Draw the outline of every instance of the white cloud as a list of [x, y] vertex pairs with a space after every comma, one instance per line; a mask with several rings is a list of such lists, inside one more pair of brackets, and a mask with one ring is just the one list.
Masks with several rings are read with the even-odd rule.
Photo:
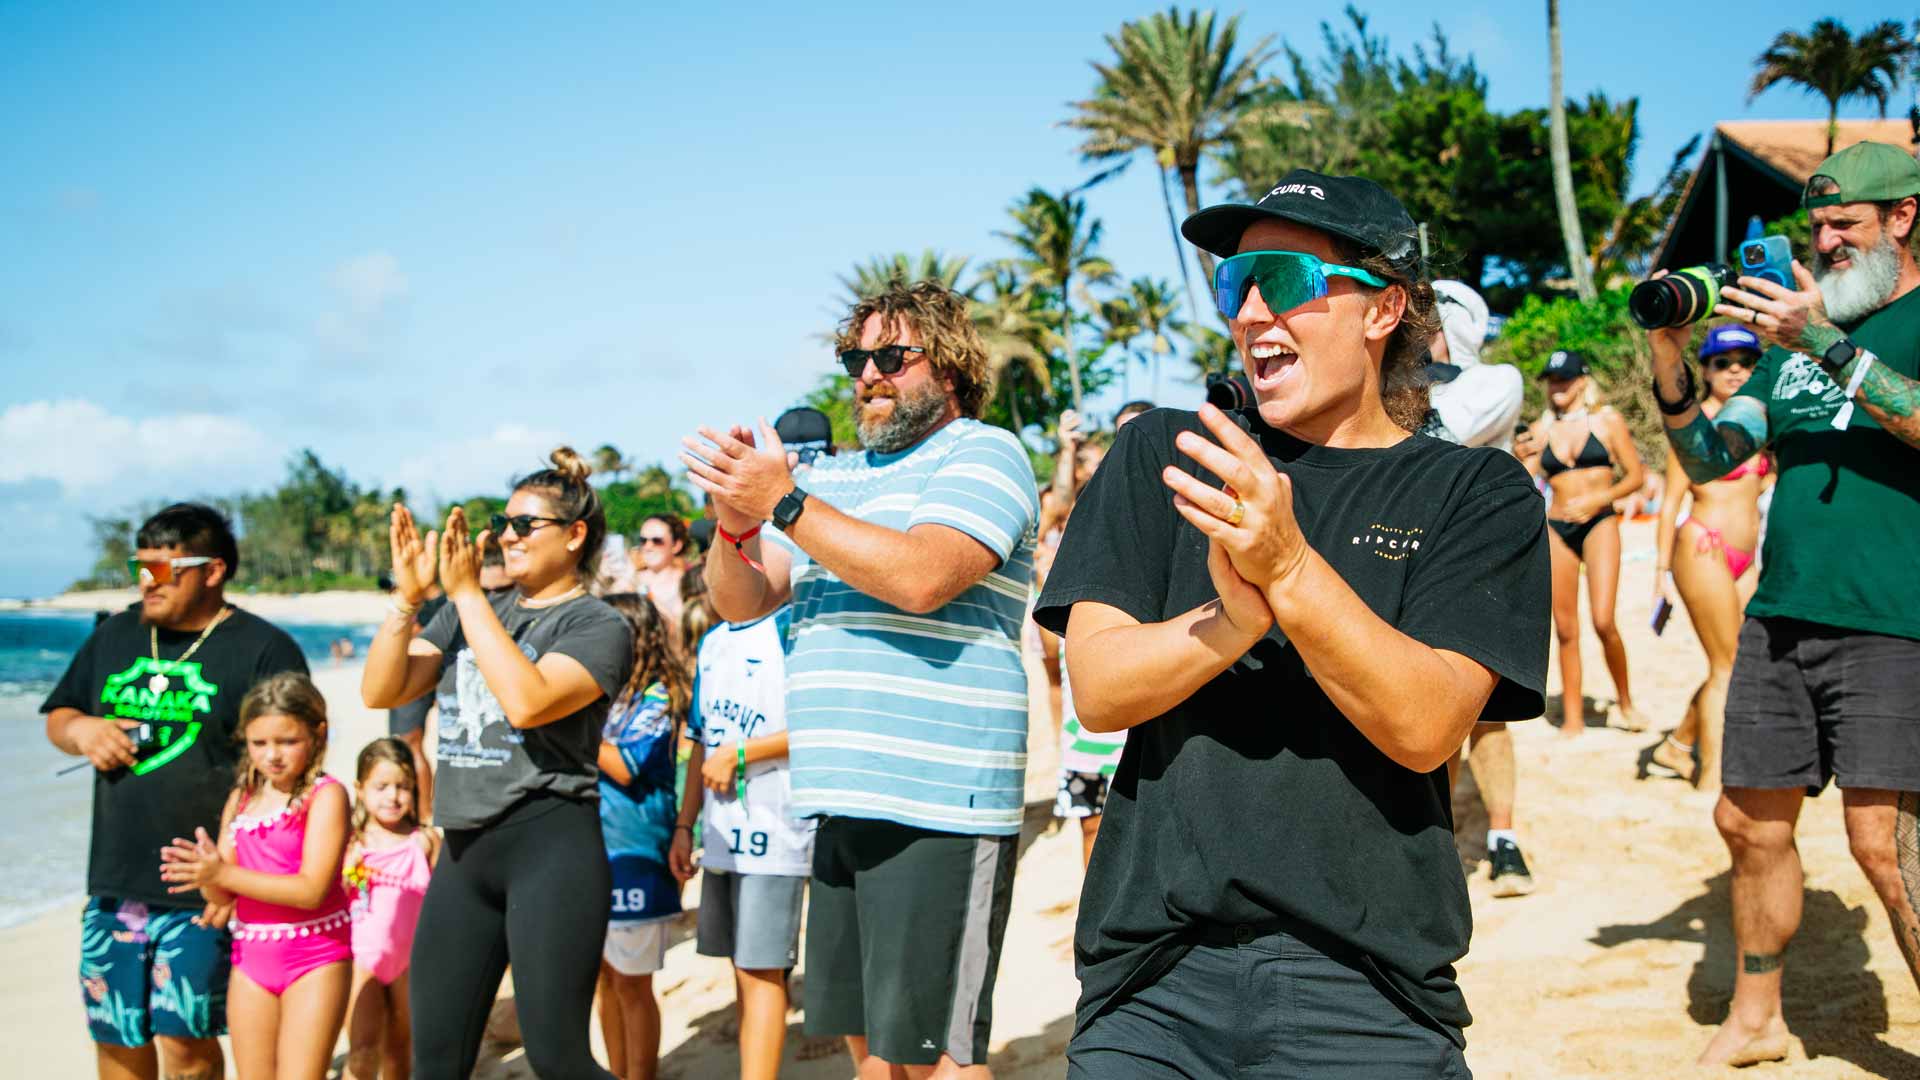
[[411, 286], [396, 257], [389, 252], [376, 251], [345, 260], [336, 266], [330, 276], [341, 306], [321, 315], [315, 324], [314, 335], [317, 343], [323, 347], [356, 354], [367, 352], [381, 332], [390, 326], [397, 312], [410, 293]]
[[[429, 450], [404, 461], [382, 483], [405, 488], [414, 506], [426, 505], [422, 500], [463, 498], [478, 494], [506, 494], [511, 480], [545, 466], [551, 449], [571, 442], [563, 435], [518, 424], [505, 424], [486, 435], [458, 441], [436, 442]], [[572, 442], [583, 454], [589, 449]]]
[[203, 413], [180, 413], [137, 418], [116, 415], [84, 398], [15, 403], [0, 413], [0, 484], [50, 480], [66, 498], [90, 505], [111, 505], [151, 498], [185, 497], [268, 481], [281, 470], [282, 449], [263, 432], [242, 420]]

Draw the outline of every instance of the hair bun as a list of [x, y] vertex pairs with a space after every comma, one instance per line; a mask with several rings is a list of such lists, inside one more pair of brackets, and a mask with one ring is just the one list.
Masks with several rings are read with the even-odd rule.
[[592, 473], [593, 469], [590, 463], [569, 446], [564, 445], [554, 449], [550, 455], [550, 460], [556, 471], [563, 474], [569, 479], [576, 482], [585, 482]]

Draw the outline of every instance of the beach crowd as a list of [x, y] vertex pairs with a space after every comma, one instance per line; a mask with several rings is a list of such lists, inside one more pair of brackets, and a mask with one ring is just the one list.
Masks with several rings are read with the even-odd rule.
[[960, 295], [935, 281], [896, 282], [846, 311], [833, 350], [854, 388], [858, 447], [837, 447], [814, 410], [689, 431], [681, 462], [708, 505], [697, 523], [666, 514], [612, 537], [587, 462], [562, 446], [484, 522], [391, 510], [391, 606], [363, 660], [363, 705], [389, 711], [390, 734], [359, 749], [352, 777], [324, 773], [329, 708], [289, 635], [226, 600], [241, 561], [229, 524], [211, 507], [179, 502], [142, 523], [129, 567], [140, 602], [100, 622], [44, 705], [48, 740], [96, 769], [79, 977], [100, 1077], [222, 1077], [224, 1032], [240, 1078], [328, 1076], [344, 1030], [346, 1077], [470, 1076], [508, 969], [528, 1064], [542, 1078], [655, 1076], [662, 1029], [656, 991], [686, 884], [699, 878], [696, 950], [734, 964], [741, 1078], [776, 1077], [794, 1004], [811, 1034], [842, 1038], [858, 1077], [987, 1077], [993, 1000], [1025, 813], [1030, 665], [1040, 664], [1061, 749], [1055, 816], [1080, 830], [1085, 873], [1073, 956], [1081, 990], [1066, 1066], [1069, 1077], [1465, 1077], [1469, 1008], [1454, 977], [1473, 925], [1450, 796], [1464, 759], [1485, 799], [1494, 895], [1534, 891], [1517, 821], [1512, 723], [1544, 715], [1551, 639], [1559, 641], [1561, 735], [1587, 730], [1580, 636], [1597, 636], [1613, 690], [1610, 725], [1648, 732], [1615, 616], [1623, 516], [1657, 515], [1655, 632], [1684, 604], [1709, 672], [1646, 768], [1721, 793], [1712, 817], [1733, 861], [1734, 1001], [1699, 1061], [1738, 1066], [1787, 1056], [1780, 979], [1802, 906], [1795, 824], [1804, 798], [1837, 783], [1852, 851], [1920, 984], [1920, 625], [1912, 594], [1920, 515], [1920, 271], [1913, 254], [1920, 167], [1904, 149], [1862, 142], [1822, 162], [1804, 191], [1814, 248], [1786, 282], [1745, 276], [1719, 290], [1708, 318], [1645, 332], [1668, 459], [1656, 479], [1576, 350], [1543, 357], [1544, 412], [1525, 421], [1522, 373], [1481, 359], [1491, 312], [1471, 284], [1430, 278], [1416, 227], [1393, 194], [1369, 180], [1294, 169], [1257, 202], [1202, 209], [1180, 231], [1213, 261], [1213, 295], [1241, 359], [1234, 408], [1126, 404], [1104, 430], [1068, 412], [1045, 489], [1020, 438], [978, 419], [991, 392], [989, 355]]

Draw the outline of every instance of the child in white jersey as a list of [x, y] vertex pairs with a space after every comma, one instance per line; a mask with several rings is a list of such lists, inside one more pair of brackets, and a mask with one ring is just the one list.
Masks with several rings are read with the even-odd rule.
[[697, 952], [733, 960], [740, 1007], [741, 1078], [776, 1077], [782, 1052], [788, 1000], [787, 974], [795, 964], [805, 884], [811, 869], [814, 822], [791, 819], [785, 700], [785, 642], [790, 609], [785, 607], [752, 623], [718, 625], [699, 642], [689, 733], [693, 743], [687, 783], [670, 852], [670, 866], [683, 881], [694, 875], [693, 833], [704, 802], [705, 812]]

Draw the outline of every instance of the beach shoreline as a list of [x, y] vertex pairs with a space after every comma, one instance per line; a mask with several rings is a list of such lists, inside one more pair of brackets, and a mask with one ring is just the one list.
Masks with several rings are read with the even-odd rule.
[[[383, 620], [388, 610], [388, 594], [370, 590], [328, 590], [312, 593], [277, 594], [230, 591], [226, 598], [235, 606], [273, 622], [347, 624], [377, 624]], [[65, 612], [119, 611], [138, 600], [138, 589], [129, 587], [121, 589], [72, 591], [48, 597], [31, 599], [0, 599], [0, 611]]]

